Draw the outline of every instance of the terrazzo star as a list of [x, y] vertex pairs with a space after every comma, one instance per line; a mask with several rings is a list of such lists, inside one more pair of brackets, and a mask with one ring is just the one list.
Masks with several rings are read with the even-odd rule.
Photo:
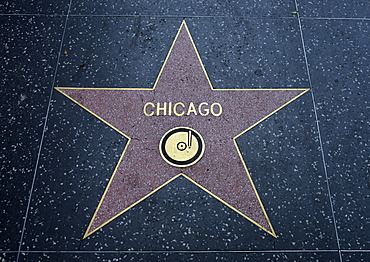
[[[168, 54], [163, 66], [153, 87], [144, 89], [132, 88], [55, 88], [60, 92], [95, 116], [129, 140], [125, 148], [86, 231], [84, 239], [93, 233], [178, 177], [183, 176], [262, 229], [275, 237], [277, 237], [251, 178], [236, 141], [238, 137], [305, 93], [309, 89], [214, 89], [209, 79], [185, 22], [183, 21]], [[211, 111], [204, 111], [205, 102]], [[164, 102], [177, 101], [170, 105]]]

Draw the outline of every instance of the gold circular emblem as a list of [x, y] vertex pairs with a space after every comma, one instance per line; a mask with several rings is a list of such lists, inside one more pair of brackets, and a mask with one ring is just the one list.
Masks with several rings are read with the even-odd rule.
[[187, 167], [192, 165], [199, 161], [203, 155], [205, 147], [204, 140], [198, 132], [193, 129], [186, 127], [177, 127], [166, 132], [160, 141], [159, 146], [159, 150], [162, 157], [167, 163], [173, 166], [180, 167]]

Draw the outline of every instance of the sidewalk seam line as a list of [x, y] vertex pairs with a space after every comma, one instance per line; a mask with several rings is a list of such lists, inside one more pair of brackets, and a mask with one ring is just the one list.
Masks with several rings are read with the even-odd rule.
[[303, 51], [306, 67], [307, 74], [309, 82], [314, 111], [318, 136], [321, 154], [324, 170], [327, 189], [331, 211], [332, 212], [333, 224], [335, 231], [337, 245], [339, 254], [340, 262], [342, 262], [342, 257], [337, 224], [335, 215], [330, 187], [328, 174], [326, 161], [321, 134], [320, 126], [318, 116], [317, 110], [313, 88], [310, 72], [308, 60], [304, 38], [303, 34], [303, 30], [299, 13], [297, 0], [294, 0], [296, 5], [297, 15], [300, 31], [302, 45]]
[[16, 262], [18, 262], [20, 257], [21, 250], [26, 226], [30, 207], [32, 199], [32, 196], [36, 179], [41, 153], [42, 148], [47, 127], [47, 123], [49, 115], [52, 97], [57, 74], [58, 67], [61, 55], [64, 39], [66, 31], [68, 19], [72, 4], [72, 0], [70, 0], [68, 10], [64, 24], [64, 27], [59, 48], [57, 58], [51, 90], [49, 94], [48, 106], [47, 106], [43, 128], [36, 161], [33, 174], [33, 177], [29, 194], [27, 206], [25, 215], [18, 249]]

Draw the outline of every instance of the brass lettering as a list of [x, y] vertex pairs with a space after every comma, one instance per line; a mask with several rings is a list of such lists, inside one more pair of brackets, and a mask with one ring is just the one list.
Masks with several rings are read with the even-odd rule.
[[[211, 114], [215, 116], [219, 116], [221, 115], [223, 110], [221, 104], [219, 103], [213, 103], [211, 106]], [[214, 110], [214, 107], [217, 105], [219, 108], [217, 115]]]
[[147, 116], [152, 116], [154, 114], [154, 110], [151, 112], [152, 113], [147, 113], [147, 107], [150, 105], [152, 108], [153, 106], [153, 110], [155, 107], [155, 106], [152, 102], [148, 102], [144, 105], [143, 109], [143, 113]]
[[[203, 102], [199, 104], [198, 108], [199, 114], [203, 116], [207, 116], [209, 113], [208, 103], [204, 102]], [[202, 106], [204, 106], [203, 105], [208, 107], [203, 109], [205, 110], [203, 112], [202, 110]]]
[[173, 109], [174, 113], [176, 116], [180, 116], [184, 115], [185, 112], [183, 111], [180, 113], [178, 113], [177, 108], [177, 106], [181, 105], [184, 109], [185, 107], [185, 105], [181, 102], [177, 102], [176, 104], [175, 102]]
[[196, 108], [195, 103], [191, 102], [187, 105], [182, 102], [177, 102], [173, 104], [172, 102], [158, 102], [155, 104], [151, 102], [146, 102], [143, 107], [143, 112], [145, 116], [167, 116], [165, 115], [171, 116], [173, 115], [178, 116], [182, 116], [186, 114], [188, 116], [192, 114], [196, 115], [207, 116], [211, 113], [214, 116], [218, 117], [223, 113], [223, 109], [221, 104], [216, 102], [210, 105], [206, 102], [201, 102]]
[[172, 102], [169, 102], [168, 105], [168, 115], [171, 116], [172, 114]]
[[197, 115], [197, 112], [193, 103], [192, 101], [189, 105], [187, 113], [187, 115], [190, 115], [190, 113], [194, 113], [192, 114]]
[[163, 102], [163, 107], [160, 107], [160, 102], [157, 103], [156, 111], [156, 115], [159, 116], [160, 116], [160, 111], [163, 111], [163, 115], [167, 115], [166, 114], [167, 103], [165, 102]]

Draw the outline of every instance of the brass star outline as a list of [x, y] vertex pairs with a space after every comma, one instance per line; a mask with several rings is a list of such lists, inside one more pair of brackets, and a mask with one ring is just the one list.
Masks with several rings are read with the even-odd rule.
[[[86, 231], [83, 237], [84, 239], [101, 228], [148, 197], [156, 192], [160, 189], [180, 176], [182, 176], [202, 189], [206, 192], [214, 197], [224, 204], [244, 217], [271, 235], [276, 238], [276, 234], [269, 219], [266, 211], [260, 198], [238, 146], [236, 140], [239, 137], [263, 121], [310, 90], [305, 88], [291, 89], [272, 89], [214, 89], [209, 78], [193, 40], [184, 19], [178, 31], [157, 78], [154, 84], [153, 88], [85, 88], [59, 87], [55, 87], [59, 92], [93, 115], [113, 129], [128, 139], [128, 141], [119, 160], [97, 207]], [[100, 225], [91, 230], [92, 225], [103, 202], [126, 152], [130, 144], [132, 138], [88, 108], [68, 94], [68, 90], [102, 90], [133, 91], [153, 91], [157, 85], [174, 47], [174, 46], [183, 27], [189, 36], [192, 45], [205, 76], [212, 91], [293, 91], [300, 91], [298, 95], [288, 101], [269, 114], [262, 118], [234, 137], [232, 139], [249, 181], [258, 200], [260, 206], [266, 219], [270, 229], [264, 227], [236, 208], [188, 176], [181, 172], [147, 194]]]

